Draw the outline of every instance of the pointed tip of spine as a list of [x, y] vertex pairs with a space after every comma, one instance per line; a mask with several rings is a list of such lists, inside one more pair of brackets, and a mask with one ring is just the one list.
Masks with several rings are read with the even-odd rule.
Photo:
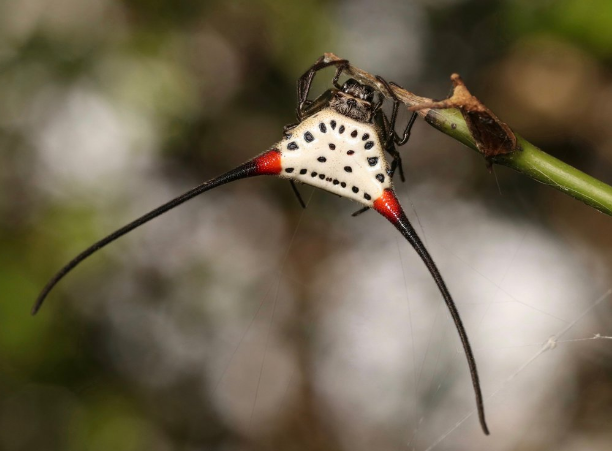
[[35, 316], [37, 314], [41, 307], [44, 300], [44, 298], [41, 299], [40, 296], [36, 301], [34, 305], [32, 307], [30, 312], [31, 316]]
[[489, 436], [490, 432], [484, 415], [484, 410], [483, 406], [478, 406], [478, 411], [480, 424], [483, 431], [485, 435]]
[[43, 290], [39, 295], [36, 300], [30, 311], [31, 316], [35, 316], [38, 313], [47, 297], [47, 296], [57, 281], [52, 279], [52, 280]]

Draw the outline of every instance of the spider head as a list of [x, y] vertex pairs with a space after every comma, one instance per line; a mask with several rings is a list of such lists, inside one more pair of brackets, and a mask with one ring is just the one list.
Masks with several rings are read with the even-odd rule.
[[374, 91], [371, 87], [360, 83], [353, 79], [348, 79], [343, 85], [340, 91], [336, 91], [332, 100], [330, 106], [343, 115], [347, 116], [362, 122], [370, 122], [372, 117], [373, 109], [372, 103], [374, 96]]
[[361, 100], [372, 103], [374, 95], [374, 90], [369, 86], [361, 84], [352, 78], [347, 80], [343, 85], [341, 91], [344, 93]]

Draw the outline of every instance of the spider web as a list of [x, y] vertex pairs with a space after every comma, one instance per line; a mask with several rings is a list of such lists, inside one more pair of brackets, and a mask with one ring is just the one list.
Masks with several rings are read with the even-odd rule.
[[[612, 340], [612, 336], [603, 336], [597, 333], [591, 337], [566, 340], [559, 340], [575, 326], [592, 310], [605, 300], [609, 299], [612, 289], [610, 289], [600, 297], [587, 308], [580, 315], [557, 334], [552, 336], [542, 345], [540, 349], [505, 380], [502, 383], [499, 388], [494, 391], [487, 397], [487, 401], [491, 400], [498, 394], [504, 390], [508, 384], [528, 367], [545, 352], [555, 349], [559, 344], [593, 340]], [[425, 451], [433, 450], [453, 432], [467, 420], [475, 414], [477, 410], [472, 410], [469, 414], [464, 417], [454, 426], [442, 435], [431, 445]]]
[[[264, 194], [237, 187], [206, 198], [206, 212], [193, 208], [160, 219], [129, 245], [150, 252], [140, 260], [154, 260], [156, 255], [173, 255], [166, 276], [172, 283], [172, 291], [159, 295], [162, 312], [129, 301], [129, 284], [141, 283], [127, 270], [121, 297], [102, 292], [101, 297], [113, 299], [107, 309], [114, 330], [109, 347], [118, 368], [156, 391], [165, 388], [188, 372], [203, 378], [195, 403], [210, 407], [230, 429], [258, 444], [279, 433], [292, 415], [327, 432], [329, 448], [360, 449], [513, 449], [521, 443], [540, 439], [537, 430], [550, 431], [562, 418], [563, 403], [572, 393], [573, 348], [610, 340], [611, 333], [593, 324], [598, 313], [603, 314], [610, 298], [600, 294], [606, 290], [574, 254], [568, 258], [568, 242], [549, 233], [550, 228], [536, 219], [511, 221], [496, 214], [476, 200], [457, 199], [425, 184], [398, 193], [444, 276], [456, 301], [476, 355], [492, 437], [484, 437], [473, 414], [474, 401], [464, 355], [454, 327], [432, 279], [409, 245], [379, 216], [371, 212], [351, 219], [352, 204], [316, 190], [305, 190], [309, 207], [284, 226], [280, 207], [272, 205]], [[159, 240], [164, 229], [190, 237], [184, 242]], [[209, 258], [206, 276], [190, 267]], [[197, 321], [185, 328], [185, 310]], [[133, 332], [135, 324], [144, 324], [145, 331]], [[538, 412], [538, 428], [532, 427], [534, 412]], [[309, 435], [299, 438], [309, 450]], [[409, 209], [413, 198], [418, 217]], [[310, 415], [300, 413], [310, 404]]]
[[[338, 348], [320, 360], [314, 378], [325, 404], [331, 399], [332, 423], [345, 446], [360, 450], [356, 444], [369, 435], [359, 431], [366, 423], [375, 424], [369, 429], [388, 428], [384, 433], [404, 437], [395, 444], [400, 449], [439, 449], [450, 436], [468, 441], [465, 446], [489, 439], [482, 437], [476, 421], [469, 421], [473, 415], [473, 397], [463, 362], [464, 357], [453, 326], [434, 286], [427, 287], [429, 278], [407, 244], [391, 233], [383, 233], [384, 237], [368, 244], [365, 237], [380, 225], [374, 215], [364, 217], [364, 226], [355, 226], [356, 221], [344, 220], [334, 232], [343, 237], [355, 234], [354, 247], [337, 257], [344, 262], [344, 268], [334, 258], [322, 265], [321, 271], [326, 274], [310, 280], [318, 299], [338, 307], [338, 312], [315, 318], [322, 324], [318, 330], [327, 346]], [[542, 230], [536, 225], [528, 229], [513, 228], [509, 244], [501, 244], [506, 260], [500, 268], [483, 269], [468, 255], [449, 244], [435, 230], [436, 217], [414, 221], [425, 223], [420, 232], [434, 251], [444, 275], [455, 265], [460, 265], [470, 282], [464, 283], [450, 282], [456, 300], [469, 298], [469, 285], [480, 278], [486, 289], [479, 298], [485, 301], [458, 302], [480, 365], [489, 418], [503, 441], [498, 419], [504, 416], [504, 405], [517, 404], [513, 399], [519, 395], [508, 388], [523, 389], [525, 382], [516, 383], [552, 346], [590, 340], [608, 340], [609, 336], [591, 332], [591, 336], [564, 340], [559, 339], [588, 321], [593, 310], [608, 298], [610, 291], [585, 305], [578, 291], [570, 293], [558, 305], [548, 299], [559, 296], [559, 290], [538, 286], [536, 298], [543, 297], [548, 301], [539, 303], [508, 287], [514, 286], [517, 275], [514, 265], [519, 267], [533, 257], [532, 243], [542, 239]], [[278, 303], [283, 301], [282, 291], [300, 282], [281, 269], [275, 275], [268, 301], [267, 327], [247, 423], [251, 432], [266, 428], [265, 423], [284, 412], [283, 402], [290, 402], [297, 369], [285, 369], [284, 378], [273, 370], [270, 348], [275, 323], [283, 320], [275, 317]], [[347, 286], [342, 283], [332, 284], [330, 280], [339, 280], [369, 259], [377, 245], [380, 253], [388, 256], [399, 270], [390, 281], [379, 276], [386, 268], [372, 268], [372, 280], [362, 275]], [[522, 331], [519, 327], [490, 341], [490, 336], [500, 319], [498, 309], [521, 309], [521, 314], [511, 324], [526, 318], [531, 324]], [[498, 374], [485, 362], [489, 352], [501, 352], [520, 349]], [[435, 414], [429, 404], [416, 402], [425, 396], [437, 398], [436, 404], [449, 393], [456, 401], [450, 412], [442, 406], [443, 414]], [[287, 259], [299, 258], [301, 251], [292, 249], [296, 241], [307, 241], [296, 226], [280, 266], [285, 266]], [[404, 324], [407, 333], [399, 337], [370, 330], [368, 323], [380, 321], [383, 328]], [[396, 388], [404, 386], [394, 398], [400, 402], [378, 396], [382, 392], [367, 386], [378, 378], [381, 384]], [[420, 314], [421, 306], [414, 307], [415, 297], [435, 305], [426, 322]], [[370, 306], [380, 307], [380, 299], [388, 299], [395, 310], [390, 315], [373, 313]], [[390, 376], [384, 368], [399, 369], [388, 362], [403, 354], [398, 376]], [[249, 331], [245, 331], [221, 377], [225, 377]], [[564, 365], [556, 361], [535, 366], [534, 375], [550, 370], [549, 366]], [[347, 370], [333, 360], [343, 360], [349, 366], [354, 386], [347, 382]], [[305, 212], [299, 222], [312, 220], [316, 213]], [[385, 425], [388, 411], [394, 412], [391, 427]], [[525, 351], [532, 347], [540, 348], [525, 360]], [[549, 391], [544, 390], [537, 400], [542, 403]], [[507, 449], [512, 441], [490, 449]], [[510, 406], [514, 422], [518, 407]], [[369, 355], [364, 362], [353, 353]], [[533, 407], [533, 402], [525, 402], [524, 410]], [[365, 391], [370, 397], [360, 398], [359, 391]], [[375, 408], [371, 408], [372, 398], [377, 400]], [[555, 360], [567, 360], [566, 354]], [[438, 258], [446, 252], [448, 259]], [[275, 401], [263, 400], [270, 395]], [[451, 345], [453, 353], [444, 349]], [[533, 383], [533, 374], [526, 381]]]

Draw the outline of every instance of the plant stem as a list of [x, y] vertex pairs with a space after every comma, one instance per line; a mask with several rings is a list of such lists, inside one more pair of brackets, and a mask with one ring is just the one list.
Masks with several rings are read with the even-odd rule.
[[[504, 156], [499, 156], [492, 159], [493, 163], [504, 165], [524, 174], [535, 180], [561, 191], [608, 215], [612, 216], [612, 187], [590, 176], [544, 152], [520, 136], [516, 134], [520, 150]], [[460, 112], [455, 109], [447, 110], [430, 110], [424, 119], [431, 125], [473, 149], [477, 150], [475, 143], [471, 137], [467, 126]]]
[[[516, 135], [520, 149], [510, 154], [491, 158], [491, 162], [509, 167], [535, 180], [552, 187], [612, 217], [612, 186], [594, 178], [544, 152], [520, 136]], [[437, 129], [475, 150], [478, 150], [462, 114], [457, 109], [436, 109], [424, 108], [417, 112], [428, 123]], [[405, 104], [409, 107], [433, 102], [429, 98], [418, 96], [398, 86], [392, 86], [395, 95]], [[361, 82], [373, 86], [385, 94], [387, 90], [374, 76], [353, 66], [349, 66], [345, 72], [349, 74]], [[326, 62], [341, 59], [332, 53], [326, 53], [324, 57]]]

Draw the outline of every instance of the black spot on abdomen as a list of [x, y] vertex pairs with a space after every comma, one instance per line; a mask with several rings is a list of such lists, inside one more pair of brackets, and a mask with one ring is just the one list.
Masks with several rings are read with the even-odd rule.
[[374, 142], [373, 141], [370, 141], [366, 142], [365, 146], [364, 146], [366, 150], [372, 149], [371, 148], [374, 146]]
[[318, 157], [317, 160], [318, 161], [322, 163], [326, 162], [327, 161], [325, 157], [321, 156], [322, 157]]
[[295, 150], [299, 149], [299, 148], [296, 142], [294, 141], [287, 145], [287, 149], [290, 150]]
[[349, 166], [345, 166], [344, 168], [345, 172], [351, 173], [352, 172], [352, 168]]

